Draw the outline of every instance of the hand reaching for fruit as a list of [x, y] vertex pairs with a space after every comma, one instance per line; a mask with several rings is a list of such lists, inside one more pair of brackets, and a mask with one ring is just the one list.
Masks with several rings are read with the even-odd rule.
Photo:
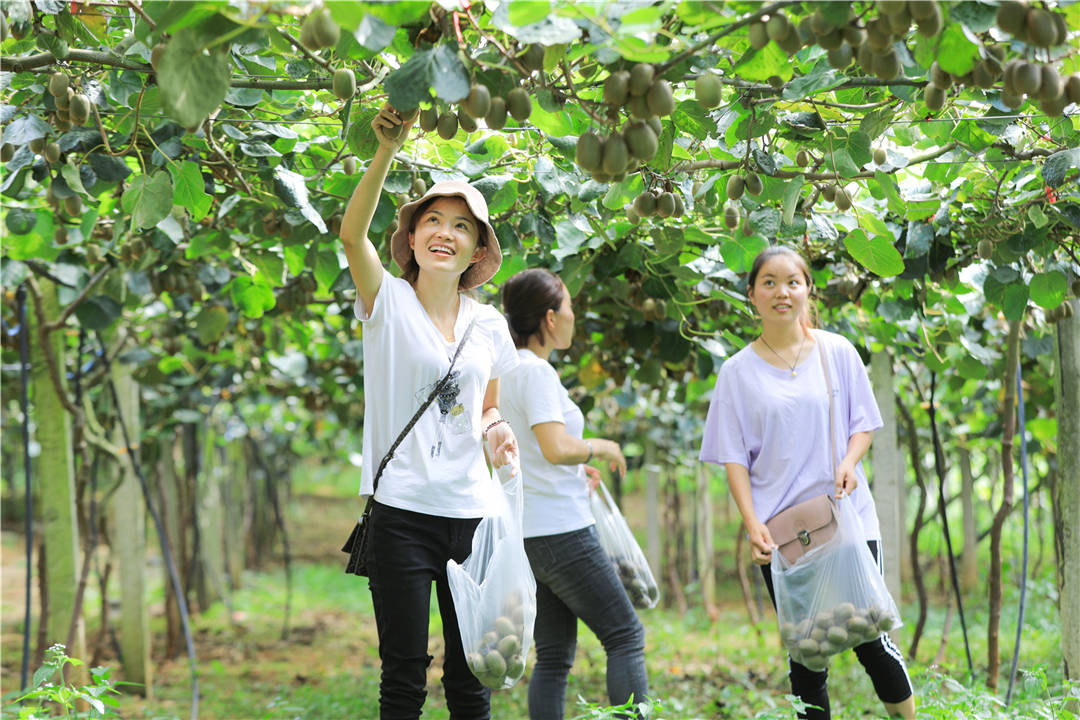
[[372, 120], [371, 125], [380, 144], [394, 150], [399, 149], [407, 137], [408, 132], [416, 118], [417, 114], [416, 110], [410, 113], [400, 113], [387, 103]]

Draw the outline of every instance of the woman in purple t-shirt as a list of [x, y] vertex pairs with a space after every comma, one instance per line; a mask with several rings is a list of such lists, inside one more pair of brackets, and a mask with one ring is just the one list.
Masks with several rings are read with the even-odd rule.
[[[774, 245], [756, 256], [748, 278], [748, 295], [761, 319], [761, 335], [721, 365], [708, 414], [700, 458], [726, 467], [730, 490], [748, 530], [753, 559], [759, 566], [775, 605], [769, 565], [775, 545], [765, 522], [782, 510], [823, 493], [848, 493], [862, 520], [870, 549], [880, 567], [880, 536], [875, 509], [861, 461], [882, 421], [862, 361], [854, 347], [844, 337], [813, 328], [811, 299], [812, 281], [805, 259], [789, 248]], [[885, 634], [854, 649], [870, 677], [890, 716], [915, 718], [914, 692], [901, 653]], [[789, 658], [791, 691], [809, 705], [820, 707], [801, 716], [815, 720], [830, 718], [826, 671], [814, 671]], [[829, 396], [818, 352], [824, 354], [834, 386], [835, 428], [829, 421]], [[836, 468], [831, 467], [829, 432], [835, 433], [835, 447], [846, 449]]]

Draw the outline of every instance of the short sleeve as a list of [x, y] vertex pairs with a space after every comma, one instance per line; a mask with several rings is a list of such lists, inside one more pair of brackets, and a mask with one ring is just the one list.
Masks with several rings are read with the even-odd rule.
[[505, 318], [493, 308], [488, 307], [484, 308], [490, 312], [491, 333], [493, 345], [493, 365], [490, 379], [498, 378], [518, 366], [519, 360], [517, 351], [510, 334], [507, 323]]
[[842, 346], [838, 350], [842, 353], [844, 369], [848, 384], [849, 411], [848, 434], [873, 431], [883, 427], [883, 422], [868, 374], [857, 351], [851, 343], [844, 338]]
[[737, 394], [734, 369], [730, 360], [721, 367], [709, 406], [699, 457], [700, 460], [718, 464], [737, 463], [750, 468], [750, 456], [739, 419]]
[[387, 312], [384, 308], [391, 303], [386, 299], [388, 295], [393, 294], [396, 289], [393, 282], [394, 278], [383, 268], [379, 289], [377, 293], [372, 307], [369, 313], [358, 294], [354, 302], [353, 308], [355, 317], [365, 324], [382, 322]]
[[524, 369], [524, 375], [521, 387], [527, 389], [528, 400], [525, 404], [525, 412], [526, 420], [530, 428], [541, 423], [554, 422], [565, 423], [562, 401], [563, 388], [557, 373], [548, 363], [535, 363]]

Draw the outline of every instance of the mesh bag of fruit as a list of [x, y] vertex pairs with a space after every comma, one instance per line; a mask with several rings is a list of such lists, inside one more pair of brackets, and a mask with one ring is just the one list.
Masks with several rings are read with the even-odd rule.
[[659, 599], [659, 589], [644, 554], [633, 535], [624, 517], [613, 500], [605, 485], [601, 482], [590, 496], [590, 506], [595, 519], [600, 544], [615, 566], [618, 575], [633, 605], [638, 608], [646, 609], [655, 607]]
[[471, 553], [461, 565], [450, 559], [447, 564], [447, 572], [465, 654], [472, 673], [489, 689], [504, 689], [512, 687], [522, 675], [531, 643], [536, 612], [536, 584], [524, 549], [522, 530], [523, 477], [516, 463], [496, 470], [500, 483], [493, 483], [499, 492], [501, 512], [480, 521], [474, 534]]
[[773, 552], [771, 570], [781, 637], [791, 657], [812, 670], [824, 670], [832, 655], [872, 640], [901, 624], [899, 613], [866, 542], [862, 525], [851, 499], [844, 497], [836, 503], [838, 531], [830, 541], [789, 564], [779, 552]]

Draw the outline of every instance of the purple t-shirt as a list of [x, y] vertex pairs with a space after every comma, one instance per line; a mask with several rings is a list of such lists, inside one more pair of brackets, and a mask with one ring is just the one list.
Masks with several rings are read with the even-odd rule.
[[[790, 370], [773, 367], [747, 345], [721, 365], [709, 410], [699, 459], [719, 464], [734, 463], [748, 467], [753, 505], [758, 518], [764, 522], [782, 510], [818, 495], [835, 493], [829, 437], [829, 404], [825, 379], [818, 353], [824, 351], [828, 364], [834, 397], [834, 423], [837, 463], [845, 456], [849, 438], [855, 433], [876, 430], [884, 425], [866, 371], [854, 346], [843, 336], [820, 330], [814, 330], [815, 347], [796, 368], [797, 375], [792, 378]], [[881, 539], [876, 511], [861, 462], [855, 467], [859, 482], [852, 496], [863, 524], [867, 541]]]

